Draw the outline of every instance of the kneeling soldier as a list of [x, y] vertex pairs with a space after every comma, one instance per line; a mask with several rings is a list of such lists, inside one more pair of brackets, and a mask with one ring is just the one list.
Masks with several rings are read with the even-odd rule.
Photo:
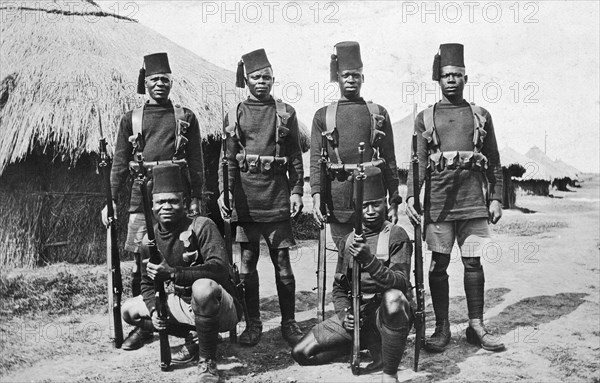
[[[215, 382], [219, 380], [215, 359], [219, 332], [229, 331], [235, 327], [243, 314], [233, 282], [233, 273], [228, 261], [224, 243], [215, 223], [206, 217], [187, 218], [182, 197], [184, 189], [179, 167], [175, 165], [159, 165], [154, 168], [153, 204], [152, 209], [158, 222], [155, 226], [156, 244], [164, 259], [160, 264], [147, 263], [143, 271], [141, 287], [142, 294], [125, 302], [123, 306], [123, 321], [147, 331], [167, 329], [170, 334], [187, 338], [184, 346], [172, 359], [172, 364], [183, 364], [199, 358], [199, 382]], [[165, 322], [160, 320], [155, 309], [154, 281], [163, 281], [171, 284], [174, 292], [168, 294], [169, 319]], [[147, 235], [142, 242], [142, 256], [149, 257]]]
[[314, 327], [293, 349], [292, 356], [300, 365], [314, 365], [327, 363], [336, 357], [350, 351], [352, 340], [352, 332], [355, 324], [351, 308], [351, 291], [352, 261], [355, 257], [362, 267], [361, 278], [362, 303], [361, 308], [361, 344], [366, 344], [374, 361], [364, 369], [370, 373], [383, 368], [382, 382], [397, 382], [397, 372], [405, 347], [411, 321], [410, 298], [410, 271], [412, 247], [409, 237], [403, 229], [386, 220], [386, 191], [383, 184], [381, 169], [374, 167], [365, 169], [363, 215], [363, 238], [350, 233], [339, 242], [339, 253], [333, 290], [333, 298], [336, 314]]

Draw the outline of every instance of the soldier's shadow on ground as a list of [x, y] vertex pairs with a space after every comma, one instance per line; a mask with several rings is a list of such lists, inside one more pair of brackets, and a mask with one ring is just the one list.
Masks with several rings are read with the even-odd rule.
[[[495, 317], [486, 318], [485, 325], [500, 337], [520, 328], [534, 329], [572, 312], [585, 302], [586, 293], [561, 293], [551, 296], [540, 296], [530, 297], [508, 306]], [[479, 351], [480, 347], [467, 343], [465, 332], [468, 320], [465, 297], [456, 297], [450, 300], [450, 317], [452, 336], [450, 344], [443, 353], [435, 354], [422, 350], [419, 363], [419, 371], [425, 374], [409, 381], [414, 382], [447, 380], [460, 373], [460, 369], [458, 365]], [[497, 305], [503, 301], [503, 296], [510, 290], [503, 288], [486, 290], [485, 305], [486, 310]], [[402, 363], [405, 368], [412, 368], [414, 361], [414, 337], [410, 337]], [[432, 308], [429, 304], [426, 309], [427, 328], [432, 330], [435, 326], [435, 318]], [[462, 327], [457, 325], [463, 323]]]

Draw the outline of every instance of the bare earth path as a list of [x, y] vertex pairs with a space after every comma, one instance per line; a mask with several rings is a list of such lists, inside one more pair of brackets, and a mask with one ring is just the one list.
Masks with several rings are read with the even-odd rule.
[[[600, 276], [599, 253], [600, 209], [598, 177], [593, 177], [573, 192], [555, 193], [558, 198], [518, 197], [518, 205], [536, 212], [529, 215], [516, 210], [506, 212], [497, 229], [495, 244], [487, 249], [483, 262], [486, 273], [486, 323], [494, 327], [507, 347], [507, 351], [495, 354], [481, 350], [466, 343], [464, 333], [467, 323], [466, 306], [462, 284], [462, 266], [458, 254], [454, 252], [450, 270], [452, 341], [446, 353], [434, 355], [421, 352], [421, 372], [412, 372], [414, 335], [409, 335], [409, 342], [399, 373], [400, 381], [529, 381], [600, 382], [600, 316], [599, 297]], [[151, 382], [194, 382], [196, 368], [192, 364], [164, 373], [158, 369], [158, 340], [134, 352], [113, 350], [108, 342], [108, 322], [106, 313], [78, 317], [65, 316], [53, 321], [12, 319], [1, 324], [0, 340], [3, 362], [8, 356], [25, 360], [24, 366], [6, 371], [0, 378], [0, 382]], [[353, 377], [346, 358], [326, 366], [300, 367], [289, 357], [289, 349], [280, 336], [278, 309], [272, 267], [266, 257], [259, 262], [263, 317], [268, 322], [260, 344], [254, 348], [241, 348], [224, 340], [219, 349], [219, 367], [224, 380], [235, 382], [371, 382], [380, 380], [380, 374]], [[308, 330], [315, 322], [315, 295], [311, 290], [315, 285], [316, 241], [305, 241], [293, 252], [298, 294], [298, 319], [303, 329]], [[428, 296], [428, 334], [433, 331], [433, 316]], [[51, 357], [33, 363], [37, 354]], [[175, 347], [183, 342], [171, 337], [171, 345]], [[431, 256], [427, 252], [425, 262], [427, 268]], [[333, 260], [328, 266], [331, 272], [335, 264]]]

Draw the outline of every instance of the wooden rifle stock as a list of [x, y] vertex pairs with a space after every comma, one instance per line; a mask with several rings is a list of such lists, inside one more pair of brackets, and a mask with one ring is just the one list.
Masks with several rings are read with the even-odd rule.
[[107, 280], [108, 306], [109, 314], [109, 326], [110, 336], [112, 343], [115, 348], [120, 348], [123, 342], [123, 332], [121, 314], [122, 282], [117, 236], [117, 231], [110, 180], [111, 160], [107, 152], [107, 145], [106, 140], [103, 136], [101, 118], [99, 114], [100, 139], [99, 142], [99, 149], [100, 159], [98, 163], [98, 167], [101, 174], [106, 200], [108, 224], [107, 225], [107, 265], [108, 269]]
[[[156, 244], [152, 215], [151, 199], [148, 190], [148, 177], [147, 170], [144, 164], [142, 153], [137, 151], [135, 155], [138, 164], [137, 175], [137, 179], [141, 190], [144, 215], [147, 232], [148, 242], [147, 246], [150, 254], [149, 262], [156, 264], [160, 264], [163, 259]], [[164, 286], [164, 282], [154, 280], [155, 298], [155, 307], [158, 317], [165, 322], [168, 318], [168, 312], [167, 297]], [[159, 330], [160, 350], [160, 367], [162, 371], [168, 371], [171, 366], [171, 353], [167, 329]]]
[[[352, 264], [352, 309], [354, 321], [351, 368], [353, 375], [360, 375], [360, 307], [362, 295], [360, 286], [361, 280], [360, 265], [354, 257]], [[355, 202], [355, 219], [354, 236], [363, 236], [362, 223], [363, 225], [363, 212], [364, 174], [364, 167], [362, 166], [364, 154], [364, 142], [361, 142], [358, 149], [359, 153], [359, 166], [355, 178], [356, 187]]]
[[[415, 372], [418, 371], [419, 356], [421, 348], [424, 342], [425, 334], [425, 315], [423, 263], [422, 246], [422, 229], [420, 223], [414, 224], [414, 270], [416, 294], [417, 305], [417, 309], [415, 313], [415, 331], [416, 329], [414, 364], [413, 368]], [[420, 197], [419, 162], [417, 147], [417, 132], [415, 129], [412, 139], [412, 158], [413, 194], [414, 208], [419, 215], [421, 214]], [[416, 119], [416, 103], [413, 110], [413, 119]]]
[[329, 158], [327, 148], [327, 138], [324, 133], [322, 136], [322, 143], [320, 165], [320, 204], [319, 208], [324, 221], [321, 225], [319, 235], [318, 252], [317, 275], [317, 318], [318, 322], [322, 322], [325, 318], [326, 274], [326, 259], [327, 255], [326, 242], [326, 226], [328, 221], [327, 214], [327, 206], [330, 196], [330, 186], [328, 174], [328, 168]]

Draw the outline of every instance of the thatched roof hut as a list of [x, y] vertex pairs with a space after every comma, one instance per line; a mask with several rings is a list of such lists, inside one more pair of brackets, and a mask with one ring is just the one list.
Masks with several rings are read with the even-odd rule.
[[[100, 115], [110, 154], [114, 147], [120, 116], [126, 111], [142, 104], [144, 98], [136, 94], [137, 75], [145, 54], [161, 51], [168, 52], [175, 82], [171, 95], [173, 100], [193, 110], [199, 121], [202, 133], [208, 193], [216, 191], [216, 170], [222, 121], [221, 88], [225, 88], [226, 110], [241, 98], [234, 87], [235, 73], [216, 66], [150, 29], [125, 16], [103, 12], [93, 1], [21, 1], [0, 3], [3, 19], [0, 28], [0, 194], [0, 217], [4, 220], [0, 230], [0, 265], [27, 266], [60, 260], [78, 262], [103, 262], [104, 232], [98, 221], [98, 213], [105, 202], [102, 197], [99, 177], [95, 173], [95, 154], [98, 148]], [[126, 214], [120, 214], [120, 227], [124, 228]], [[308, 143], [308, 135], [304, 132], [304, 142]], [[120, 13], [128, 13], [123, 6]]]
[[568, 190], [567, 185], [569, 185], [576, 180], [576, 176], [559, 165], [552, 160], [542, 151], [537, 146], [533, 146], [525, 155], [535, 161], [535, 163], [547, 169], [551, 176], [550, 180], [553, 186], [559, 190], [566, 191]]

